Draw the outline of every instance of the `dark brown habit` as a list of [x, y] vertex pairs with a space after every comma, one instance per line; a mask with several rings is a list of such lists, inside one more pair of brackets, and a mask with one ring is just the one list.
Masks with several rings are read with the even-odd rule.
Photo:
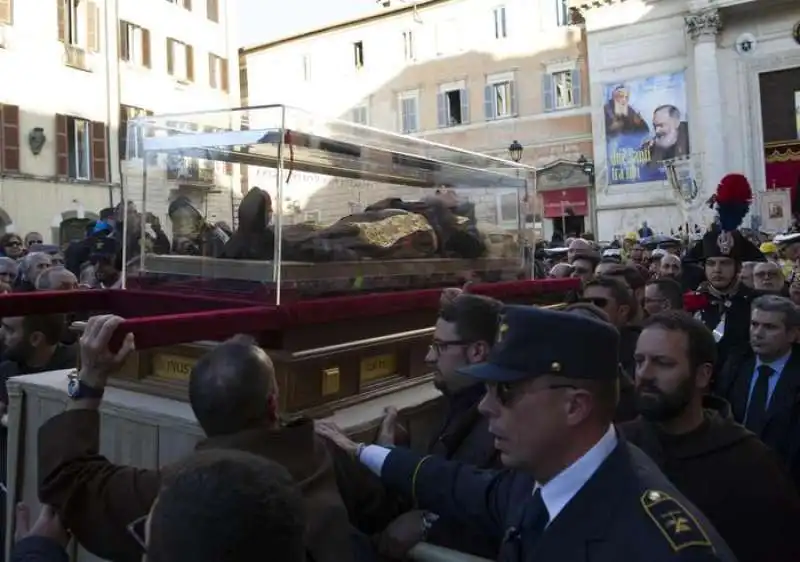
[[699, 427], [689, 433], [679, 436], [663, 434], [656, 425], [641, 418], [621, 425], [620, 430], [629, 441], [644, 450], [683, 494], [704, 513], [735, 554], [739, 562], [800, 562], [800, 535], [797, 531], [800, 520], [800, 497], [775, 454], [753, 434], [733, 420], [728, 402], [709, 395], [704, 400], [705, 420]]
[[[142, 550], [126, 529], [129, 524], [148, 513], [159, 491], [162, 477], [171, 468], [167, 467], [160, 471], [115, 465], [98, 453], [100, 421], [99, 412], [91, 410], [71, 410], [52, 417], [40, 428], [38, 436], [39, 498], [42, 503], [52, 505], [61, 515], [66, 525], [85, 548], [97, 556], [117, 562], [141, 562]], [[393, 501], [386, 498], [380, 483], [373, 475], [330, 442], [316, 436], [312, 420], [304, 420], [279, 429], [255, 429], [228, 436], [206, 439], [198, 444], [197, 449], [229, 449], [246, 451], [275, 461], [285, 466], [301, 488], [307, 509], [306, 545], [315, 562], [342, 562], [354, 559], [354, 530], [351, 522], [369, 535], [380, 530], [397, 514]]]

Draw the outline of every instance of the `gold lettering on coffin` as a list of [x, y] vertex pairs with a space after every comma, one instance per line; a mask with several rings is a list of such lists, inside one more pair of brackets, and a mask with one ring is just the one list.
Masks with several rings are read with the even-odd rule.
[[396, 359], [395, 354], [385, 354], [362, 358], [360, 365], [360, 383], [363, 385], [391, 375], [395, 375], [397, 370]]
[[370, 244], [383, 248], [390, 248], [402, 239], [418, 232], [428, 232], [435, 240], [435, 232], [424, 216], [416, 213], [394, 215], [375, 222], [354, 222], [349, 224], [360, 229], [360, 237]]
[[175, 381], [188, 382], [190, 373], [196, 362], [196, 360], [172, 354], [160, 353], [153, 356], [153, 375], [156, 377]]

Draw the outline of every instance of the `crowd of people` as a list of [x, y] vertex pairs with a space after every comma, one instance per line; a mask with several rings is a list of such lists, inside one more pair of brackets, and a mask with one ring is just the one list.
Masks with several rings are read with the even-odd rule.
[[189, 379], [189, 402], [205, 436], [187, 459], [156, 471], [115, 464], [100, 454], [100, 409], [108, 379], [136, 348], [130, 333], [116, 352], [108, 344], [123, 319], [109, 315], [91, 316], [77, 345], [63, 342], [63, 318], [46, 325], [40, 317], [2, 320], [5, 350], [25, 349], [12, 374], [36, 365], [51, 370], [53, 351], [63, 346], [80, 352], [80, 371], [70, 384], [67, 409], [39, 427], [36, 451], [41, 516], [31, 525], [27, 508], [19, 505], [14, 560], [33, 562], [66, 561], [66, 543], [71, 537], [96, 556], [112, 561], [235, 562], [264, 558], [293, 562], [403, 560], [422, 541], [500, 562], [736, 562], [798, 562], [800, 556], [800, 430], [800, 312], [792, 271], [800, 262], [800, 233], [783, 235], [759, 247], [723, 219], [692, 244], [677, 238], [628, 237], [617, 247], [601, 249], [592, 241], [580, 237], [546, 253], [550, 276], [581, 278], [562, 310], [506, 304], [462, 289], [445, 289], [427, 356], [444, 408], [443, 421], [423, 451], [411, 450], [402, 415], [390, 407], [373, 442], [356, 442], [329, 420], [282, 420], [275, 369], [269, 356], [245, 335], [218, 344], [195, 364]]

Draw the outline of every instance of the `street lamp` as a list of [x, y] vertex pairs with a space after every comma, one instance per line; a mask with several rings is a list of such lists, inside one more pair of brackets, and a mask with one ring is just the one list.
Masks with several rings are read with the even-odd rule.
[[[595, 194], [595, 183], [596, 179], [595, 174], [595, 166], [594, 161], [587, 159], [582, 153], [578, 159], [577, 163], [583, 172], [588, 177], [590, 185], [590, 196], [594, 198]], [[594, 206], [594, 199], [592, 200], [592, 209]], [[594, 219], [591, 224], [595, 224]]]
[[508, 151], [510, 159], [516, 163], [519, 163], [521, 160], [523, 152], [523, 147], [516, 139], [508, 146]]
[[589, 177], [591, 183], [594, 187], [595, 171], [595, 165], [593, 161], [589, 160], [583, 155], [581, 155], [578, 160], [577, 163], [585, 174]]

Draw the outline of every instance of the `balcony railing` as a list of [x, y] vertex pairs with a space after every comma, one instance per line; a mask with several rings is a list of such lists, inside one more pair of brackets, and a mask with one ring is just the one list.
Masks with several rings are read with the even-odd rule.
[[82, 48], [78, 46], [69, 44], [64, 44], [65, 52], [65, 64], [71, 67], [82, 70], [90, 70], [88, 64], [86, 51]]

